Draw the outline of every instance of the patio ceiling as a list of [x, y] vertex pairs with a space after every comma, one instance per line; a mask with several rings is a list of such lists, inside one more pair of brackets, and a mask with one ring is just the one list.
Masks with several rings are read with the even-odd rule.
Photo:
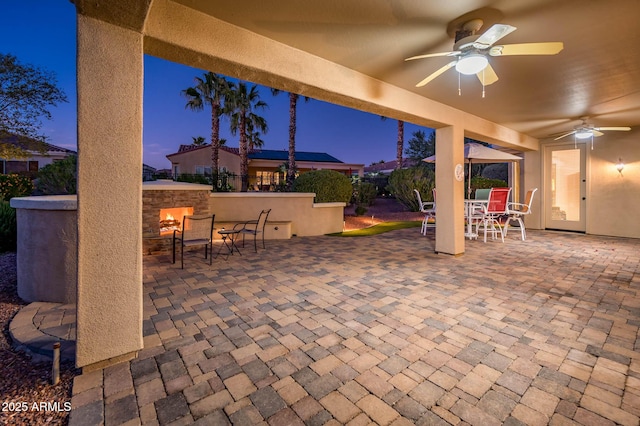
[[[280, 0], [273, 2], [258, 0], [168, 0], [277, 42], [303, 51], [403, 89], [539, 139], [543, 139], [554, 133], [568, 131], [580, 123], [579, 117], [587, 115], [594, 126], [639, 126], [640, 122], [640, 26], [640, 2], [635, 0], [584, 1], [576, 0], [464, 0], [455, 1], [433, 0], [328, 0], [318, 1]], [[463, 76], [461, 83], [462, 95], [458, 97], [458, 74], [452, 69], [420, 89], [414, 84], [452, 60], [446, 56], [407, 62], [403, 59], [417, 54], [452, 51], [454, 41], [447, 31], [448, 25], [464, 16], [484, 19], [483, 32], [495, 22], [513, 25], [518, 29], [496, 44], [561, 41], [565, 49], [557, 55], [493, 57], [491, 63], [500, 80], [486, 87], [486, 97], [482, 99], [482, 88], [476, 76]], [[129, 16], [130, 26], [139, 26], [141, 21], [130, 17], [140, 16], [147, 7], [155, 7], [155, 3], [122, 1], [115, 11]], [[84, 10], [101, 7], [92, 1], [75, 0]], [[106, 20], [125, 22], [121, 16]]]
[[[441, 0], [401, 1], [373, 0], [328, 0], [318, 1], [280, 0], [276, 3], [259, 0], [233, 0], [221, 1], [177, 0], [177, 2], [274, 40], [313, 54], [431, 99], [500, 124], [539, 139], [567, 130], [580, 123], [579, 116], [590, 116], [595, 126], [640, 126], [640, 2], [636, 0], [584, 1], [576, 0], [477, 0], [445, 1]], [[416, 83], [451, 60], [448, 56], [404, 63], [404, 58], [423, 53], [451, 51], [454, 41], [447, 33], [447, 24], [472, 11], [478, 11], [470, 15], [486, 19], [481, 32], [496, 22], [514, 25], [518, 29], [504, 38], [498, 44], [556, 41], [564, 42], [564, 50], [556, 56], [517, 56], [493, 58], [492, 65], [501, 80], [486, 88], [486, 98], [481, 98], [481, 85], [475, 76], [462, 78], [462, 97], [457, 94], [458, 80], [456, 71], [450, 70], [423, 88], [415, 88]]]

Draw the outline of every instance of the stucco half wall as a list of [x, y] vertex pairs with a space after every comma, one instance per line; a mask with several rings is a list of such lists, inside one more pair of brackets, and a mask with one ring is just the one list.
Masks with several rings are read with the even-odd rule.
[[343, 231], [344, 219], [344, 208], [347, 204], [342, 202], [332, 203], [314, 203], [315, 193], [272, 193], [248, 192], [244, 193], [212, 193], [210, 211], [216, 215], [216, 222], [237, 222], [257, 219], [261, 210], [271, 209], [268, 221], [291, 222], [291, 234], [299, 236], [313, 236], [339, 232]]

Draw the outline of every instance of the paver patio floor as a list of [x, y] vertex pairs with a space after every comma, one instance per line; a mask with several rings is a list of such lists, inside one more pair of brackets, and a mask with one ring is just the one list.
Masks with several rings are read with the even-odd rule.
[[467, 241], [464, 256], [435, 255], [433, 235], [422, 237], [417, 229], [405, 229], [366, 238], [302, 237], [284, 241], [267, 241], [267, 250], [243, 249], [242, 255], [215, 259], [212, 266], [196, 255], [187, 255], [183, 271], [166, 256], [144, 257], [144, 348], [134, 360], [75, 377], [71, 425], [110, 424], [317, 425], [390, 425], [465, 424], [480, 425], [611, 424], [638, 425], [640, 413], [640, 240], [529, 230], [527, 242], [518, 241], [516, 232], [501, 242]]

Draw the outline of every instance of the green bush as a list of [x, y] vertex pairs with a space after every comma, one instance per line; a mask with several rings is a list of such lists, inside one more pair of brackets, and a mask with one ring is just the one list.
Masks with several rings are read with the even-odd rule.
[[15, 174], [7, 174], [9, 175], [0, 174], [0, 201], [8, 201], [14, 197], [21, 197], [30, 195], [33, 191], [33, 182], [26, 176]]
[[180, 174], [176, 179], [176, 181], [181, 182], [201, 184], [205, 184], [209, 185], [212, 184], [210, 177], [204, 175], [198, 174]]
[[420, 192], [423, 202], [429, 201], [433, 201], [432, 189], [435, 187], [435, 173], [426, 167], [420, 166], [410, 168], [394, 170], [389, 177], [389, 183], [387, 188], [392, 195], [401, 203], [412, 211], [419, 211], [420, 207], [414, 191], [415, 188]]
[[496, 187], [506, 187], [509, 185], [505, 181], [497, 179], [490, 179], [482, 177], [476, 176], [471, 179], [471, 194], [475, 194], [475, 189], [488, 189]]
[[316, 194], [315, 203], [338, 202], [342, 202], [349, 203], [351, 199], [353, 190], [351, 180], [346, 176], [338, 172], [330, 170], [314, 170], [299, 175], [294, 182], [293, 187], [293, 192], [310, 192]]
[[61, 160], [44, 166], [38, 173], [38, 178], [36, 182], [36, 190], [38, 194], [49, 195], [56, 195], [77, 194], [77, 157], [73, 154]]
[[17, 233], [17, 226], [15, 209], [11, 208], [9, 202], [0, 200], [0, 252], [12, 251], [16, 251]]
[[353, 186], [353, 190], [352, 203], [356, 205], [371, 206], [374, 202], [376, 198], [377, 194], [377, 189], [375, 185], [369, 182], [357, 181]]

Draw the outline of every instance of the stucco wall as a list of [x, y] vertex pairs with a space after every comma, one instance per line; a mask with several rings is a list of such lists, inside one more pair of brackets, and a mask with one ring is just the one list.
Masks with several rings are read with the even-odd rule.
[[[602, 136], [594, 139], [594, 149], [590, 149], [590, 141], [586, 151], [586, 221], [585, 232], [591, 234], [640, 238], [640, 224], [637, 213], [640, 209], [640, 150], [638, 146], [640, 132], [636, 129], [629, 132], [609, 132]], [[541, 151], [533, 151], [525, 153], [524, 181], [523, 190], [538, 186], [539, 190], [534, 201], [531, 215], [525, 218], [526, 227], [533, 229], [545, 229], [544, 199], [547, 188], [544, 187], [544, 149], [546, 145], [556, 141], [544, 141]], [[615, 167], [620, 157], [624, 162], [625, 166], [621, 176]]]
[[[196, 174], [196, 166], [211, 167], [211, 147], [204, 147], [202, 148], [178, 154], [169, 158], [172, 164], [172, 170], [175, 170], [175, 166], [178, 165], [179, 169], [178, 174]], [[219, 152], [219, 167], [224, 168], [233, 173], [240, 174], [240, 159], [238, 155], [233, 154], [221, 149]]]
[[268, 193], [252, 192], [250, 193], [212, 193], [210, 212], [216, 214], [216, 222], [232, 222], [252, 220], [257, 219], [261, 210], [272, 209], [268, 221], [291, 221], [291, 233], [298, 236], [312, 236], [343, 231], [344, 211], [345, 203], [326, 203], [313, 205], [314, 193]]
[[11, 201], [11, 206], [16, 208], [18, 229], [17, 264], [17, 287], [18, 295], [27, 302], [75, 303], [77, 288], [77, 202], [75, 196], [14, 197]]

